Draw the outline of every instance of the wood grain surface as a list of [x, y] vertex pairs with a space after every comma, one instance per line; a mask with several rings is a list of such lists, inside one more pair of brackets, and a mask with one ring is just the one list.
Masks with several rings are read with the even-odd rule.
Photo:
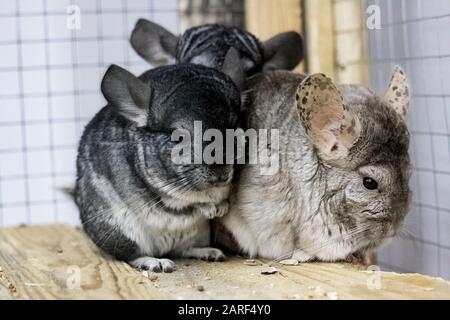
[[[61, 225], [49, 225], [0, 229], [0, 299], [450, 299], [450, 283], [441, 279], [417, 274], [399, 274], [387, 272], [374, 273], [361, 266], [352, 264], [310, 263], [288, 266], [273, 262], [255, 260], [249, 262], [240, 257], [233, 257], [222, 263], [212, 263], [190, 260], [176, 260], [177, 270], [171, 274], [147, 274], [134, 270], [124, 263], [115, 261], [99, 252], [93, 243], [80, 231], [72, 227]], [[267, 275], [260, 273], [268, 263], [277, 269], [276, 273]], [[381, 285], [380, 289], [373, 288], [373, 283]]]

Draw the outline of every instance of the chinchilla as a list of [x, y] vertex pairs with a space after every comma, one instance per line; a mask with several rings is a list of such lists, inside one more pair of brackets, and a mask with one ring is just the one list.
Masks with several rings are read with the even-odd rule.
[[165, 258], [176, 257], [195, 258], [218, 261], [225, 258], [221, 250], [209, 247], [210, 219], [225, 214], [228, 209], [228, 198], [234, 165], [220, 164], [196, 164], [173, 162], [172, 151], [178, 143], [172, 139], [172, 133], [179, 129], [194, 136], [194, 121], [201, 121], [203, 132], [210, 128], [222, 131], [236, 128], [240, 103], [240, 92], [233, 79], [242, 78], [235, 66], [239, 61], [238, 55], [230, 50], [225, 62], [223, 72], [203, 66], [188, 64], [160, 67], [149, 71], [138, 77], [115, 65], [110, 66], [102, 80], [101, 89], [108, 103], [88, 124], [81, 139], [78, 152], [75, 196], [84, 229], [99, 248], [116, 258], [127, 262], [136, 268], [170, 272], [174, 269], [174, 262]]
[[191, 28], [180, 36], [176, 36], [159, 25], [141, 18], [136, 24], [130, 39], [131, 44], [138, 54], [154, 66], [166, 65], [176, 63], [195, 63], [215, 68], [221, 70], [226, 53], [232, 47], [238, 51], [247, 77], [260, 71], [279, 70], [292, 70], [300, 63], [304, 56], [304, 48], [302, 36], [295, 31], [281, 33], [264, 42], [260, 42], [254, 35], [237, 27], [214, 24], [209, 24]]
[[273, 259], [285, 259], [335, 261], [372, 252], [386, 240], [396, 235], [408, 211], [410, 199], [409, 179], [411, 166], [408, 152], [409, 134], [405, 120], [409, 104], [409, 92], [406, 76], [400, 67], [396, 67], [386, 93], [383, 97], [377, 96], [368, 88], [355, 85], [342, 85], [337, 87], [324, 74], [302, 75], [280, 71], [257, 75], [251, 78], [247, 85], [251, 90], [248, 102], [248, 127], [256, 129], [273, 129], [279, 131], [279, 150], [272, 150], [268, 144], [267, 149], [278, 158], [279, 171], [272, 175], [261, 175], [261, 166], [268, 164], [245, 165], [236, 179], [236, 185], [230, 197], [230, 212], [219, 220], [215, 238], [220, 245], [233, 248], [233, 241], [242, 252], [252, 257], [258, 256]]

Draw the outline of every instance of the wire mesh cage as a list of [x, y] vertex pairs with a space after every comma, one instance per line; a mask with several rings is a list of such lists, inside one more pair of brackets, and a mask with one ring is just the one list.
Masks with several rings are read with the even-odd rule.
[[450, 39], [448, 32], [450, 25], [450, 1], [416, 1], [369, 1], [368, 5], [378, 6], [381, 10], [382, 24], [380, 29], [369, 33], [369, 63], [372, 86], [380, 93], [385, 89], [384, 85], [394, 64], [400, 64], [410, 77], [412, 96], [410, 117], [411, 147], [410, 151], [414, 167], [411, 183], [413, 191], [413, 201], [412, 208], [404, 229], [406, 236], [393, 242], [381, 255], [381, 261], [392, 269], [404, 271], [416, 271], [450, 278], [450, 239], [449, 235], [450, 209], [449, 195], [450, 191], [450, 126], [450, 81]]

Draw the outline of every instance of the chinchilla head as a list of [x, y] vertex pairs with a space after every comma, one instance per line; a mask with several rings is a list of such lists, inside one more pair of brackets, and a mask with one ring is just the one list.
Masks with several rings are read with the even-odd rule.
[[251, 75], [262, 70], [266, 71], [278, 69], [291, 70], [299, 64], [304, 57], [303, 38], [296, 32], [287, 32], [281, 33], [262, 43], [253, 35], [236, 27], [213, 24], [203, 25], [189, 29], [182, 35], [178, 37], [160, 26], [144, 19], [139, 19], [133, 31], [130, 41], [137, 53], [154, 66], [170, 64], [175, 62], [200, 64], [218, 69], [222, 67], [226, 54], [230, 48], [235, 48], [238, 52], [247, 76]]
[[192, 64], [183, 64], [162, 67], [148, 71], [138, 78], [127, 71], [115, 65], [110, 66], [103, 79], [101, 89], [111, 108], [120, 115], [122, 120], [128, 122], [135, 138], [135, 143], [132, 147], [133, 156], [130, 156], [138, 172], [151, 187], [174, 196], [207, 189], [214, 186], [223, 186], [231, 181], [233, 166], [224, 164], [186, 163], [179, 164], [173, 157], [173, 150], [178, 144], [180, 136], [177, 141], [171, 136], [175, 131], [190, 136], [192, 142], [185, 151], [194, 153], [197, 147], [202, 151], [205, 146], [202, 138], [195, 140], [194, 121], [201, 123], [201, 134], [212, 127], [225, 135], [225, 130], [237, 128], [240, 103], [240, 91], [234, 80], [238, 81], [243, 78], [242, 71], [238, 69], [237, 53], [230, 50], [223, 72], [214, 69]]
[[336, 223], [346, 228], [347, 235], [356, 249], [377, 247], [384, 239], [395, 236], [408, 211], [410, 196], [409, 182], [411, 167], [408, 151], [409, 145], [409, 134], [405, 118], [409, 107], [409, 91], [406, 77], [402, 69], [396, 66], [386, 93], [383, 97], [376, 96], [373, 92], [363, 86], [345, 85], [336, 87], [331, 80], [322, 74], [314, 74], [304, 79], [297, 91], [296, 100], [298, 108], [299, 122], [312, 146], [319, 164], [314, 179], [320, 181], [316, 194], [320, 194], [320, 210], [333, 216]]

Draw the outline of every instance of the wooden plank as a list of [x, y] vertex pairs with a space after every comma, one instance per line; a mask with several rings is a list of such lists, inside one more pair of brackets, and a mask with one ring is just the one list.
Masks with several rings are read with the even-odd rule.
[[[266, 40], [281, 32], [290, 31], [296, 31], [302, 33], [301, 10], [301, 0], [245, 0], [245, 13], [246, 29], [257, 36], [260, 40]], [[303, 62], [295, 70], [299, 72], [303, 72]]]
[[316, 73], [321, 72], [326, 74], [332, 78], [338, 83], [363, 84], [368, 84], [367, 47], [367, 38], [364, 20], [364, 15], [365, 1], [357, 0], [305, 0], [305, 29], [307, 44], [308, 73]]
[[[0, 274], [0, 299], [159, 299], [168, 298], [164, 294], [158, 291], [150, 280], [144, 278], [126, 264], [116, 262], [100, 254], [94, 244], [79, 231], [71, 227], [65, 226], [35, 226], [37, 227], [8, 228], [0, 231], [0, 266], [2, 270]], [[79, 269], [79, 286], [77, 286], [77, 274]]]
[[[375, 299], [450, 299], [450, 283], [441, 279], [417, 274], [400, 274], [385, 272], [379, 272], [381, 288], [370, 290], [367, 284], [375, 275], [361, 266], [344, 263], [307, 263], [294, 266], [285, 266], [271, 262], [279, 271], [272, 275], [261, 275], [263, 261], [257, 266], [246, 265], [243, 258], [233, 257], [222, 263], [210, 263], [192, 260], [176, 260], [177, 270], [171, 274], [150, 274], [156, 278], [150, 280], [124, 263], [114, 261], [102, 255], [93, 244], [82, 232], [71, 227], [53, 225], [0, 229], [0, 299], [195, 299]], [[74, 286], [73, 268], [80, 270], [80, 287]]]
[[307, 58], [308, 62], [307, 67], [307, 71], [309, 74], [316, 73], [323, 73], [335, 80], [335, 48], [334, 25], [334, 5], [333, 0], [305, 0], [304, 9], [305, 7], [305, 30], [307, 42], [306, 46], [307, 50]]
[[336, 63], [336, 79], [339, 83], [368, 84], [368, 55], [367, 32], [365, 24], [365, 11], [366, 5], [365, 1], [359, 0], [334, 0], [334, 13], [335, 21], [334, 25], [335, 31]]

